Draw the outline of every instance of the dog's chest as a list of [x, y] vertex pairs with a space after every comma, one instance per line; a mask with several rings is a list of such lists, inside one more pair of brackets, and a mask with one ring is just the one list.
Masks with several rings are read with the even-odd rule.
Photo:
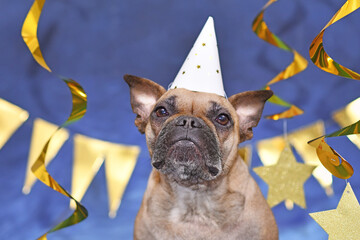
[[184, 196], [180, 196], [180, 198], [175, 202], [173, 207], [170, 212], [169, 217], [169, 221], [175, 224], [191, 224], [210, 225], [215, 226], [217, 225], [216, 221], [217, 217], [213, 215], [218, 215], [214, 211], [216, 208], [215, 203], [209, 201], [206, 197], [196, 196], [199, 194], [185, 194]]
[[178, 192], [177, 198], [169, 214], [169, 222], [170, 222], [176, 225], [184, 225], [208, 227], [212, 228], [216, 227], [221, 228], [227, 222], [233, 222], [241, 216], [244, 203], [244, 197], [238, 193], [230, 193], [220, 194], [194, 191], [184, 188], [180, 188]]

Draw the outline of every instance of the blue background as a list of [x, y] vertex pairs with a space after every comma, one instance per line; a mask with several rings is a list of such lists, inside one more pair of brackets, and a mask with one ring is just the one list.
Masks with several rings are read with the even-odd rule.
[[[39, 25], [39, 41], [45, 59], [54, 72], [77, 80], [88, 93], [88, 112], [82, 120], [67, 127], [71, 135], [49, 167], [50, 174], [70, 191], [73, 147], [72, 135], [77, 133], [112, 142], [140, 146], [142, 150], [115, 220], [108, 218], [107, 193], [103, 166], [82, 201], [89, 211], [89, 218], [78, 225], [50, 234], [48, 239], [132, 239], [133, 223], [145, 189], [151, 166], [143, 135], [139, 134], [133, 123], [135, 117], [130, 108], [128, 88], [121, 77], [126, 73], [146, 77], [164, 86], [168, 86], [177, 73], [208, 16], [214, 16], [225, 88], [228, 96], [242, 91], [260, 89], [292, 61], [292, 55], [260, 40], [251, 30], [251, 22], [266, 2], [262, 0], [184, 0], [180, 1], [166, 0], [105, 0], [47, 0]], [[30, 0], [0, 0], [0, 97], [29, 111], [30, 117], [11, 138], [0, 151], [0, 239], [35, 239], [72, 212], [68, 209], [68, 199], [37, 182], [30, 195], [23, 195], [21, 191], [24, 180], [33, 122], [36, 117], [59, 125], [67, 119], [71, 109], [71, 98], [67, 86], [60, 80], [37, 65], [31, 56], [20, 35], [21, 26], [32, 3]], [[281, 97], [305, 110], [304, 115], [288, 120], [288, 130], [291, 131], [320, 119], [325, 120], [326, 132], [331, 133], [339, 128], [331, 118], [332, 112], [343, 107], [360, 95], [359, 81], [341, 78], [321, 71], [310, 62], [306, 70], [289, 80], [275, 84], [273, 90]], [[276, 2], [265, 12], [265, 20], [272, 31], [310, 61], [308, 51], [310, 43], [345, 1], [329, 0], [293, 0]], [[273, 208], [282, 240], [313, 239], [327, 239], [327, 234], [308, 216], [309, 212], [321, 211], [335, 208], [345, 187], [345, 180], [334, 179], [334, 196], [329, 198], [312, 176], [304, 185], [308, 209], [295, 208], [290, 212], [281, 204]], [[359, 72], [360, 52], [360, 12], [358, 11], [328, 28], [325, 34], [324, 43], [327, 52], [338, 62]], [[355, 174], [350, 180], [356, 195], [360, 193], [359, 151], [345, 136], [327, 141], [354, 166]], [[263, 119], [254, 131], [253, 148], [258, 140], [282, 134], [283, 122]], [[267, 103], [264, 113], [269, 115], [283, 109]], [[254, 176], [266, 196], [267, 187], [262, 180]], [[255, 151], [253, 157], [253, 166], [262, 165]]]

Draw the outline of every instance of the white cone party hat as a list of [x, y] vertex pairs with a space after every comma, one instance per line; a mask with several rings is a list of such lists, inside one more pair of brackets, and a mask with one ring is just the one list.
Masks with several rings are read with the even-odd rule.
[[184, 88], [192, 91], [214, 93], [226, 97], [223, 85], [219, 58], [216, 38], [213, 18], [209, 17], [193, 46], [170, 88], [171, 89], [180, 88]]

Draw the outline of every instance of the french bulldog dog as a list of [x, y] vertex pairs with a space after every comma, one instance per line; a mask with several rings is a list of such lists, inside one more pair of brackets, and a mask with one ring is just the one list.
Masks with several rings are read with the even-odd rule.
[[145, 134], [153, 168], [148, 183], [141, 206], [136, 218], [134, 230], [134, 240], [141, 240], [168, 240], [172, 239], [183, 240], [218, 240], [233, 239], [256, 240], [273, 240], [278, 239], [278, 229], [272, 212], [256, 183], [249, 173], [247, 166], [238, 154], [238, 144], [253, 137], [252, 129], [259, 122], [263, 109], [266, 100], [272, 96], [272, 92], [267, 90], [251, 91], [236, 94], [227, 99], [212, 93], [195, 92], [180, 88], [166, 91], [163, 87], [150, 80], [126, 74], [124, 78], [130, 89], [131, 106], [136, 115], [135, 124], [140, 132]]

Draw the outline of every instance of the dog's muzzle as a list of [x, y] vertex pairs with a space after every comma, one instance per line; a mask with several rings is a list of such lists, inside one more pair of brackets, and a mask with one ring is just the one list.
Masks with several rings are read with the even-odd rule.
[[155, 144], [154, 153], [152, 159], [152, 165], [157, 169], [163, 173], [173, 177], [177, 180], [182, 181], [188, 181], [196, 183], [200, 182], [204, 180], [207, 181], [216, 178], [222, 171], [220, 146], [216, 136], [207, 124], [200, 118], [189, 116], [180, 116], [167, 123], [161, 130]]

